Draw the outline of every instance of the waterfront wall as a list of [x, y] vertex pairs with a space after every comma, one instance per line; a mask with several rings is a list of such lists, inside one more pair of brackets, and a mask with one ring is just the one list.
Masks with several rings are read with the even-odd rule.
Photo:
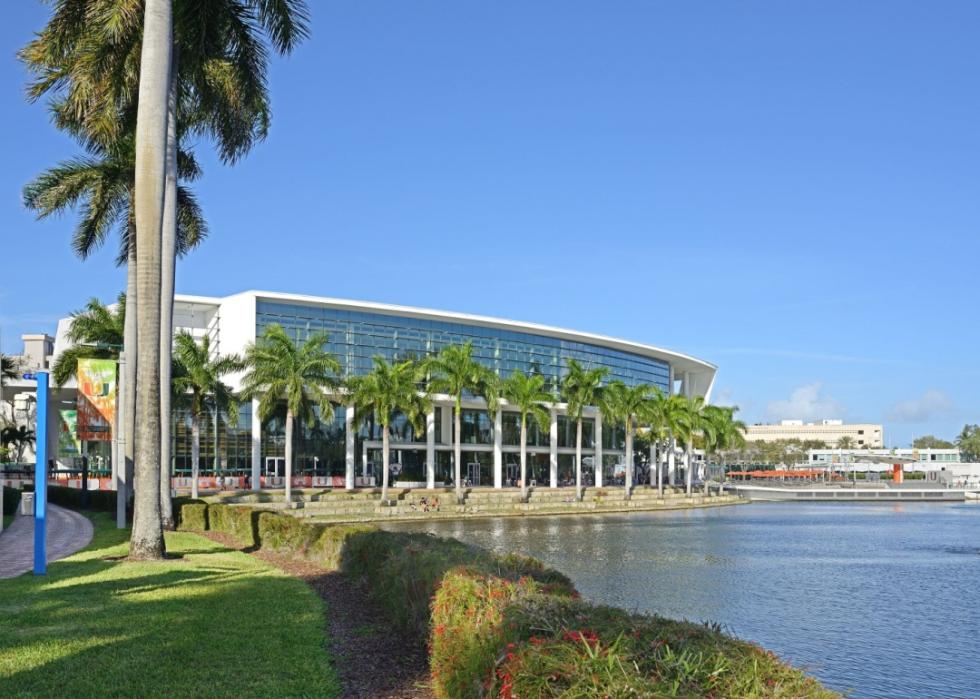
[[209, 498], [217, 502], [242, 504], [287, 511], [294, 516], [327, 523], [453, 519], [475, 517], [528, 516], [553, 516], [565, 514], [592, 514], [651, 511], [737, 504], [744, 501], [735, 494], [697, 492], [688, 498], [682, 488], [666, 487], [663, 494], [649, 486], [637, 486], [628, 499], [622, 487], [585, 488], [582, 501], [576, 501], [573, 489], [534, 488], [530, 490], [528, 502], [522, 502], [520, 489], [466, 489], [462, 505], [457, 503], [454, 491], [450, 489], [390, 489], [388, 503], [381, 503], [379, 491], [372, 489], [353, 491], [336, 490], [332, 491], [314, 490], [297, 493], [287, 509], [282, 492], [233, 492], [218, 494]]

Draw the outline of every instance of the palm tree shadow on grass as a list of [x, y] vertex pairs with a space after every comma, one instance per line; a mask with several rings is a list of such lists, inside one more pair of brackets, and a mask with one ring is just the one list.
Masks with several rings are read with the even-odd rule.
[[[5, 633], [0, 638], [0, 655], [8, 659], [8, 671], [0, 677], [0, 696], [193, 696], [258, 696], [335, 695], [335, 677], [323, 648], [323, 609], [303, 582], [280, 574], [250, 560], [209, 562], [204, 556], [184, 559], [187, 569], [172, 568], [168, 563], [139, 564], [115, 563], [96, 558], [62, 561], [43, 582], [27, 576], [0, 584], [0, 599], [4, 600]], [[206, 550], [226, 557], [221, 550]]]

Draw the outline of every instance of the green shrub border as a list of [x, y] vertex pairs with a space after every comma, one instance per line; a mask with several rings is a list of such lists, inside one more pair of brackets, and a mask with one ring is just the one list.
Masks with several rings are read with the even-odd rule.
[[21, 490], [13, 487], [3, 487], [3, 511], [4, 515], [14, 514], [18, 508], [21, 498]]

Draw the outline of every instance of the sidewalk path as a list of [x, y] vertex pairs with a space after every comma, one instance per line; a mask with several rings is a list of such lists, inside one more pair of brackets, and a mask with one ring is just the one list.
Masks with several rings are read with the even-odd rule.
[[[47, 532], [47, 561], [51, 562], [67, 556], [88, 545], [93, 535], [93, 528], [89, 519], [76, 512], [48, 503]], [[0, 535], [0, 579], [15, 577], [33, 569], [33, 553], [34, 517], [18, 515]]]

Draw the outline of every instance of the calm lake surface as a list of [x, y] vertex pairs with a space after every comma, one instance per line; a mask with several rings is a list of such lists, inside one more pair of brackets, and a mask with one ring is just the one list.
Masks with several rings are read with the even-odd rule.
[[980, 506], [952, 504], [780, 504], [772, 503], [676, 512], [549, 518], [505, 518], [391, 525], [391, 529], [422, 531], [454, 537], [500, 551], [515, 551], [534, 556], [571, 576], [583, 596], [598, 602], [679, 618], [719, 622], [737, 636], [757, 642], [839, 690], [851, 690], [851, 696], [881, 698], [980, 697]]

